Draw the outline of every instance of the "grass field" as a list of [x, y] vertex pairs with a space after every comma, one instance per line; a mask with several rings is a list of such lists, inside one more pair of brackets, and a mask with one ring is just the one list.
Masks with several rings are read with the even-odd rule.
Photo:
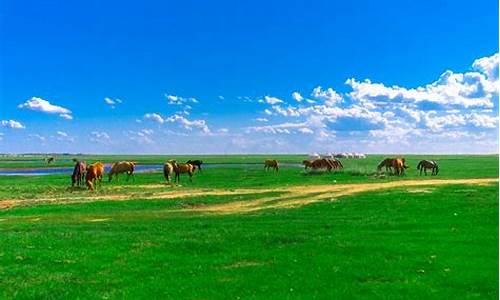
[[[498, 156], [434, 156], [440, 163], [440, 174], [435, 177], [418, 175], [415, 166], [422, 156], [406, 156], [410, 167], [405, 177], [379, 176], [373, 172], [381, 156], [372, 156], [365, 160], [344, 160], [345, 170], [335, 173], [309, 174], [298, 168], [282, 168], [278, 174], [264, 171], [259, 167], [208, 169], [194, 177], [192, 183], [183, 177], [181, 186], [164, 186], [161, 172], [137, 174], [134, 181], [104, 182], [94, 194], [84, 190], [68, 190], [69, 175], [54, 175], [30, 177], [10, 176], [0, 178], [0, 224], [0, 298], [39, 299], [118, 299], [170, 298], [175, 299], [330, 299], [334, 298], [437, 299], [451, 298], [468, 299], [498, 299]], [[212, 156], [202, 158], [207, 163], [259, 163], [268, 156]], [[39, 164], [31, 161], [13, 162], [7, 158], [1, 158], [0, 166], [35, 167]], [[171, 157], [142, 156], [131, 159], [142, 163], [159, 163]], [[86, 157], [87, 161], [101, 160], [112, 162], [126, 157]], [[305, 156], [281, 156], [279, 161], [298, 162]]]

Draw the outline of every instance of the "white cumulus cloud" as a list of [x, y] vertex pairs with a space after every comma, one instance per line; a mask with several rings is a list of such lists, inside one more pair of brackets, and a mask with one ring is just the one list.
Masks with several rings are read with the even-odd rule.
[[163, 117], [157, 113], [147, 113], [144, 115], [144, 119], [152, 120], [161, 124], [163, 124], [165, 121]]
[[26, 109], [36, 111], [52, 114], [59, 114], [59, 116], [65, 119], [72, 119], [71, 113], [72, 113], [69, 109], [56, 105], [52, 104], [48, 101], [38, 97], [33, 97], [24, 103], [18, 105], [18, 108], [22, 109]]
[[304, 101], [304, 99], [299, 92], [293, 92], [292, 94], [292, 98], [298, 102], [301, 102], [303, 99]]

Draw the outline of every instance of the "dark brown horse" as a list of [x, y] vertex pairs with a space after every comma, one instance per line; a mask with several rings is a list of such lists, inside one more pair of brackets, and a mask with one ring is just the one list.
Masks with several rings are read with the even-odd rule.
[[379, 163], [377, 167], [377, 171], [381, 171], [384, 166], [386, 170], [387, 171], [385, 172], [390, 171], [392, 172], [392, 168], [394, 159], [392, 158], [387, 158], [385, 159]]
[[82, 185], [83, 179], [85, 175], [86, 166], [85, 162], [80, 162], [80, 161], [76, 163], [71, 177], [72, 183], [72, 187], [76, 186], [75, 185], [75, 184], [78, 186]]
[[264, 161], [264, 168], [267, 172], [270, 169], [274, 169], [277, 173], [279, 170], [279, 164], [277, 160], [273, 160], [269, 159]]
[[437, 175], [439, 171], [439, 167], [436, 161], [430, 160], [423, 160], [419, 162], [417, 166], [417, 170], [420, 170], [420, 175], [422, 175], [422, 171], [424, 171], [425, 175], [427, 175], [427, 169], [431, 169], [432, 171], [431, 175]]

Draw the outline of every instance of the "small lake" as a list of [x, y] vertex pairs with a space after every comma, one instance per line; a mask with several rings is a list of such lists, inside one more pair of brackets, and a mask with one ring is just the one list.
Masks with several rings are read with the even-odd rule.
[[[43, 167], [45, 168], [28, 168], [24, 169], [20, 168], [0, 168], [0, 176], [13, 176], [17, 175], [22, 176], [37, 176], [57, 174], [72, 174], [73, 170], [73, 167], [58, 167], [50, 168]], [[233, 164], [229, 163], [225, 163], [217, 164], [218, 163], [210, 164], [202, 164], [202, 170], [206, 169], [223, 168], [263, 168], [263, 163], [237, 163]], [[135, 165], [135, 172], [140, 173], [148, 172], [161, 171], [163, 167], [163, 164], [155, 164], [151, 165]], [[284, 167], [303, 168], [302, 164], [298, 163], [281, 163], [279, 167]], [[105, 170], [106, 174], [111, 167], [106, 165]]]

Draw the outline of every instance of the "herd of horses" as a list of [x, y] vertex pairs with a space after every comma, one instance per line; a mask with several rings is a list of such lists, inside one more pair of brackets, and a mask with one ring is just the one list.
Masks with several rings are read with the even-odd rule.
[[[102, 162], [98, 162], [88, 165], [84, 162], [75, 160], [75, 164], [72, 175], [71, 174], [72, 187], [81, 186], [85, 183], [89, 190], [94, 190], [97, 183], [101, 184], [105, 171], [105, 166]], [[174, 182], [180, 182], [180, 174], [185, 173], [189, 175], [189, 180], [192, 181], [192, 177], [196, 168], [201, 172], [203, 162], [200, 160], [190, 160], [185, 163], [179, 163], [174, 160], [169, 160], [164, 164], [163, 169], [164, 176], [169, 184], [172, 175], [175, 175]], [[128, 161], [120, 161], [112, 164], [108, 174], [108, 180], [110, 183], [115, 176], [117, 179], [119, 174], [127, 174], [127, 182], [131, 176], [133, 178], [136, 163]]]
[[[94, 190], [97, 183], [101, 184], [105, 171], [105, 165], [101, 162], [96, 162], [88, 165], [84, 162], [75, 159], [75, 165], [71, 177], [72, 187], [77, 186], [81, 186], [85, 183], [89, 190]], [[181, 174], [187, 174], [191, 183], [196, 169], [201, 173], [203, 161], [199, 160], [189, 160], [185, 163], [179, 163], [175, 160], [169, 160], [163, 164], [163, 174], [167, 183], [171, 183], [172, 175], [174, 182], [179, 183]], [[313, 171], [318, 170], [325, 170], [329, 172], [343, 169], [343, 165], [340, 160], [333, 158], [319, 158], [311, 160], [304, 160], [302, 163], [306, 171], [309, 169]], [[396, 157], [398, 158], [387, 158], [381, 161], [377, 167], [377, 171], [381, 172], [383, 168], [387, 171], [397, 176], [402, 176], [408, 167], [404, 158]], [[112, 164], [108, 174], [108, 179], [110, 183], [115, 175], [116, 178], [120, 174], [127, 174], [127, 182], [131, 176], [133, 178], [136, 163], [128, 161], [120, 161]], [[432, 160], [423, 160], [418, 163], [417, 168], [422, 176], [422, 172], [427, 176], [427, 170], [432, 170], [431, 175], [437, 175], [439, 171], [439, 167], [436, 161]], [[264, 161], [264, 168], [266, 171], [270, 170], [279, 171], [279, 162], [274, 159], [269, 159]]]

